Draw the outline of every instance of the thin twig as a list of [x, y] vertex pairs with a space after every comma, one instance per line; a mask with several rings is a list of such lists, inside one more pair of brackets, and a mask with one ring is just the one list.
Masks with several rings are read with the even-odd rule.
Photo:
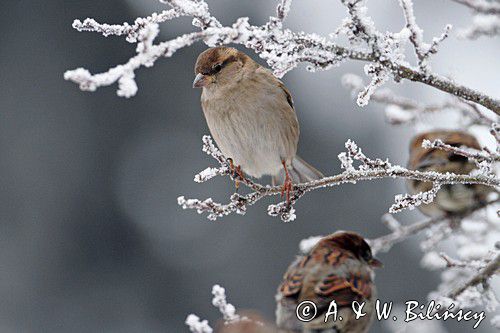
[[495, 200], [481, 204], [472, 210], [461, 216], [445, 216], [429, 218], [412, 224], [407, 226], [402, 226], [389, 234], [370, 240], [370, 244], [374, 253], [379, 252], [388, 252], [394, 245], [403, 241], [410, 237], [430, 228], [432, 226], [445, 222], [449, 222], [451, 218], [455, 220], [458, 218], [462, 219], [466, 218], [490, 205], [500, 202], [500, 198]]
[[470, 279], [461, 286], [450, 292], [448, 295], [449, 298], [454, 299], [461, 295], [464, 291], [470, 287], [473, 287], [479, 284], [486, 282], [491, 276], [495, 274], [500, 267], [500, 253], [489, 262], [487, 266], [480, 270], [477, 274], [473, 275]]

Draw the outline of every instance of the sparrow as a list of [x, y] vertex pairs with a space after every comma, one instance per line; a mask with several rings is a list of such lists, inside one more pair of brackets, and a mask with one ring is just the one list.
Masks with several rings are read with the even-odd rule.
[[[276, 298], [277, 303], [276, 318], [277, 326], [281, 329], [293, 332], [321, 333], [360, 333], [367, 332], [372, 321], [376, 291], [373, 268], [382, 266], [381, 262], [373, 257], [370, 246], [359, 234], [352, 232], [337, 232], [321, 239], [307, 254], [299, 256], [289, 267], [278, 290]], [[297, 321], [296, 310], [297, 306], [304, 301], [310, 301], [314, 303], [317, 309], [316, 317], [308, 322]], [[363, 310], [366, 315], [356, 320], [352, 307], [354, 300], [360, 303], [365, 302]], [[336, 321], [330, 316], [325, 324], [325, 317], [332, 301], [336, 302], [338, 313], [342, 320], [338, 316]]]
[[239, 313], [242, 317], [242, 319], [235, 322], [227, 323], [223, 321], [219, 321], [216, 326], [215, 331], [217, 333], [275, 333], [279, 332], [278, 329], [271, 324], [266, 321], [261, 314], [254, 311], [244, 311]]
[[246, 54], [232, 47], [215, 47], [206, 50], [198, 56], [195, 67], [195, 77], [193, 87], [202, 89], [201, 104], [210, 132], [223, 154], [230, 159], [231, 165], [242, 179], [245, 174], [257, 178], [267, 175], [271, 175], [273, 185], [277, 184], [280, 179], [284, 179], [283, 183], [282, 194], [286, 191], [288, 199], [293, 182], [307, 182], [324, 177], [320, 172], [296, 155], [299, 133], [299, 124], [297, 119], [291, 94], [281, 81], [268, 70], [257, 63]]
[[[479, 167], [466, 157], [459, 155], [440, 149], [431, 149], [423, 148], [422, 144], [424, 140], [434, 141], [438, 139], [449, 145], [456, 147], [465, 147], [480, 150], [481, 147], [475, 137], [462, 131], [446, 130], [437, 130], [420, 134], [413, 139], [410, 144], [408, 168], [420, 171], [433, 171], [443, 173], [449, 172], [457, 174], [468, 174]], [[422, 213], [428, 216], [433, 217], [462, 214], [473, 209], [486, 201], [488, 194], [494, 191], [491, 187], [474, 184], [455, 184], [451, 185], [443, 185], [432, 202], [428, 204], [423, 204], [417, 207]], [[432, 183], [413, 180], [408, 180], [407, 185], [411, 194], [428, 191], [432, 188]]]

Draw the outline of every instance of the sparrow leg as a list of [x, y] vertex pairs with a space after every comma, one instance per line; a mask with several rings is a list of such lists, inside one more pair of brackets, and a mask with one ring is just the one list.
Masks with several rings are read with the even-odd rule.
[[228, 158], [229, 164], [230, 164], [230, 168], [232, 173], [232, 176], [235, 180], [235, 182], [236, 192], [239, 188], [240, 182], [241, 181], [237, 179], [239, 176], [239, 179], [244, 180], [245, 178], [243, 171], [242, 171], [240, 166], [235, 166], [233, 160], [230, 158]]
[[290, 202], [290, 191], [292, 190], [293, 186], [293, 184], [291, 178], [287, 169], [286, 163], [283, 159], [282, 162], [282, 164], [284, 168], [285, 174], [285, 178], [281, 192], [281, 194], [282, 198], [286, 190], [287, 204], [291, 203]]

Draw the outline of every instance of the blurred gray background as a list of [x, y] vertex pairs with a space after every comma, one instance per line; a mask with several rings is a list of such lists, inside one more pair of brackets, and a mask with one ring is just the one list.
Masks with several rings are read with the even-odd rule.
[[[113, 87], [103, 88], [94, 93], [82, 92], [73, 84], [63, 80], [63, 71], [83, 66], [95, 73], [125, 61], [134, 54], [134, 46], [119, 38], [76, 32], [70, 27], [74, 18], [92, 17], [106, 23], [120, 23], [162, 8], [155, 0], [127, 1], [22, 1], [5, 0], [0, 3], [0, 189], [0, 332], [186, 332], [185, 317], [192, 312], [215, 323], [220, 314], [211, 305], [211, 286], [217, 282], [226, 288], [230, 301], [240, 309], [256, 309], [273, 320], [275, 290], [286, 267], [297, 253], [299, 240], [309, 236], [327, 234], [340, 229], [357, 231], [370, 238], [388, 232], [379, 220], [393, 201], [393, 194], [404, 192], [404, 182], [391, 180], [359, 183], [310, 193], [297, 204], [298, 219], [288, 225], [266, 215], [267, 201], [251, 208], [245, 216], [228, 216], [213, 223], [192, 211], [184, 211], [175, 204], [178, 196], [226, 200], [234, 187], [227, 179], [219, 179], [200, 185], [193, 182], [193, 175], [214, 162], [201, 151], [201, 137], [208, 132], [199, 103], [200, 91], [191, 88], [195, 58], [206, 47], [200, 43], [180, 51], [172, 58], [159, 60], [154, 68], [138, 70], [139, 93], [131, 99], [118, 98]], [[411, 127], [391, 127], [384, 121], [382, 107], [372, 104], [361, 110], [340, 83], [341, 75], [348, 72], [362, 73], [363, 64], [350, 62], [327, 72], [309, 73], [302, 67], [287, 74], [284, 80], [293, 94], [301, 126], [300, 155], [327, 174], [340, 171], [337, 156], [348, 138], [354, 139], [366, 153], [405, 164]], [[439, 72], [499, 98], [498, 83], [500, 44], [496, 38], [470, 42], [457, 40], [454, 35], [443, 44], [432, 65]], [[438, 273], [430, 273], [419, 266], [421, 254], [415, 239], [380, 256], [386, 266], [376, 274], [380, 298], [398, 303], [413, 299], [424, 300], [438, 282]], [[296, 0], [286, 26], [324, 35], [335, 30], [346, 13], [336, 1]], [[415, 3], [415, 13], [427, 39], [440, 33], [446, 22], [462, 28], [472, 19], [468, 10], [445, 0], [422, 0]], [[226, 25], [239, 16], [249, 16], [253, 24], [261, 24], [274, 14], [275, 1], [251, 1], [209, 0], [213, 13]], [[404, 23], [397, 1], [369, 1], [370, 13], [381, 30], [400, 30]], [[440, 101], [446, 96], [420, 84], [406, 82], [401, 85], [387, 85], [406, 96], [432, 102]], [[187, 18], [161, 25], [163, 40], [193, 30]], [[472, 323], [446, 324], [446, 332], [471, 332]], [[407, 223], [422, 217], [416, 211], [399, 217]], [[490, 332], [489, 324], [484, 322], [476, 332]], [[371, 332], [386, 331], [379, 322]]]

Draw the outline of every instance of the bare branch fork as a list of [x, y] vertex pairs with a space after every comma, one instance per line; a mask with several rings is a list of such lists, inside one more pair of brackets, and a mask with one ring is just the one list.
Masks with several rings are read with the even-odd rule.
[[[172, 8], [145, 18], [139, 18], [132, 24], [112, 25], [99, 23], [92, 19], [74, 20], [73, 27], [80, 31], [94, 31], [107, 36], [112, 35], [125, 36], [128, 42], [137, 43], [137, 54], [126, 63], [115, 67], [103, 73], [93, 74], [83, 68], [67, 71], [63, 77], [78, 84], [82, 90], [93, 91], [102, 86], [108, 86], [118, 81], [119, 87], [117, 92], [119, 96], [130, 97], [136, 94], [137, 86], [134, 80], [134, 71], [143, 66], [150, 67], [161, 57], [171, 57], [178, 49], [189, 46], [198, 41], [202, 41], [211, 46], [234, 43], [242, 45], [253, 50], [266, 60], [276, 76], [281, 77], [301, 63], [308, 63], [311, 71], [329, 69], [347, 59], [369, 62], [365, 69], [372, 81], [357, 101], [360, 106], [366, 105], [372, 93], [390, 78], [398, 81], [405, 79], [425, 84], [453, 95], [481, 105], [500, 115], [500, 100], [491, 97], [432, 72], [428, 61], [431, 54], [436, 53], [439, 44], [447, 37], [451, 26], [447, 26], [441, 36], [434, 38], [431, 44], [423, 43], [421, 29], [417, 26], [413, 13], [411, 0], [400, 0], [407, 23], [405, 28], [397, 33], [383, 33], [375, 29], [373, 22], [364, 13], [364, 0], [340, 0], [346, 6], [349, 16], [336, 32], [346, 34], [350, 41], [350, 46], [342, 46], [331, 40], [317, 35], [283, 29], [283, 22], [290, 8], [291, 0], [279, 0], [276, 17], [271, 17], [269, 21], [261, 26], [250, 25], [246, 17], [239, 18], [232, 26], [224, 26], [214, 17], [210, 13], [207, 3], [203, 0], [161, 0]], [[152, 44], [159, 32], [158, 24], [182, 16], [194, 17], [193, 23], [200, 31], [185, 34], [169, 41]], [[408, 64], [402, 51], [402, 47], [408, 40], [413, 44], [418, 60], [418, 69]]]
[[[338, 155], [344, 171], [340, 174], [305, 183], [294, 184], [292, 189], [289, 204], [285, 201], [268, 206], [268, 213], [272, 216], [278, 216], [285, 222], [295, 220], [295, 213], [294, 204], [306, 193], [317, 189], [366, 180], [389, 178], [401, 178], [432, 182], [435, 184], [432, 190], [414, 195], [397, 195], [395, 204], [391, 207], [390, 212], [394, 213], [406, 209], [412, 209], [418, 205], [431, 202], [440, 186], [446, 184], [481, 184], [491, 186], [500, 186], [500, 180], [496, 177], [482, 174], [472, 175], [462, 175], [450, 173], [426, 172], [411, 170], [397, 165], [393, 165], [386, 160], [368, 158], [353, 141], [348, 140], [345, 145], [348, 151]], [[198, 213], [208, 213], [208, 218], [212, 220], [233, 213], [244, 214], [249, 206], [254, 204], [264, 197], [277, 195], [281, 193], [281, 186], [273, 186], [263, 185], [246, 178], [242, 178], [232, 172], [228, 160], [213, 143], [210, 136], [203, 136], [203, 151], [212, 156], [220, 164], [218, 168], [209, 167], [195, 176], [195, 182], [204, 182], [216, 176], [229, 176], [234, 180], [238, 180], [253, 192], [243, 195], [236, 193], [232, 195], [228, 204], [216, 203], [210, 198], [204, 200], [192, 199], [187, 199], [183, 196], [178, 198], [178, 203], [185, 209], [196, 209]], [[359, 168], [354, 166], [355, 160], [360, 163]]]

